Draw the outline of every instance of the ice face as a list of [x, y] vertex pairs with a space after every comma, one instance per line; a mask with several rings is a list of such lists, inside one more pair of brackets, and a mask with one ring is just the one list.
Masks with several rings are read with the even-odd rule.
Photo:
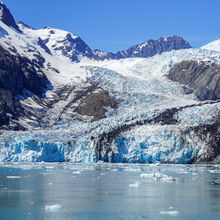
[[[174, 129], [170, 130], [167, 128], [163, 130], [157, 126], [142, 126], [139, 128], [133, 129], [132, 132], [124, 133], [124, 137], [119, 137], [114, 140], [111, 147], [116, 153], [115, 162], [146, 163], [166, 162], [171, 163], [189, 163], [206, 149], [206, 142], [195, 142], [195, 138], [193, 137], [193, 133], [186, 136], [182, 137], [178, 130]], [[87, 136], [80, 138], [73, 143], [51, 142], [43, 142], [44, 136], [42, 136], [40, 140], [37, 141], [33, 139], [29, 140], [30, 136], [24, 139], [16, 137], [15, 140], [9, 140], [2, 144], [0, 150], [1, 154], [0, 161], [7, 161], [38, 162], [42, 161], [49, 162], [62, 162], [66, 161], [75, 162], [96, 162], [98, 159], [95, 150], [94, 142]], [[49, 134], [56, 136], [56, 132], [53, 134]]]

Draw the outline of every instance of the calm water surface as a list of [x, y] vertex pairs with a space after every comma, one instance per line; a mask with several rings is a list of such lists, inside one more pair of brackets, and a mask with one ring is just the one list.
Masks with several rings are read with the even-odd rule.
[[[152, 165], [106, 164], [102, 163], [98, 164], [51, 164], [42, 163], [38, 164], [0, 164], [0, 220], [19, 220], [34, 219], [57, 220], [62, 219], [66, 220], [73, 219], [147, 219], [154, 220], [159, 219], [214, 220], [220, 220], [220, 166], [209, 166], [169, 165]], [[142, 179], [140, 174], [146, 174]]]

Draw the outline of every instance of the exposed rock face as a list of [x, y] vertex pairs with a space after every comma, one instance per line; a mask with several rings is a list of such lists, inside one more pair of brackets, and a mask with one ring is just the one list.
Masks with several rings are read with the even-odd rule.
[[204, 142], [208, 140], [207, 148], [207, 152], [203, 153], [200, 157], [196, 158], [194, 162], [193, 160], [192, 162], [197, 163], [212, 163], [216, 161], [217, 163], [218, 158], [220, 155], [220, 121], [219, 119], [214, 122], [214, 123], [207, 125], [201, 125], [191, 128], [201, 140], [201, 141], [205, 141]]
[[7, 25], [7, 26], [12, 27], [18, 31], [21, 32], [15, 21], [13, 16], [12, 15], [10, 11], [1, 0], [0, 3], [0, 20]]
[[[0, 124], [1, 128], [3, 125], [9, 125], [9, 123], [10, 119], [15, 120], [13, 119], [17, 120], [19, 115], [19, 113], [23, 111], [23, 109], [17, 97], [13, 95], [11, 91], [10, 90], [6, 90], [2, 88], [0, 88]], [[19, 125], [13, 125], [15, 126], [10, 126], [7, 128], [15, 130], [22, 129]]]
[[44, 49], [44, 51], [51, 55], [52, 55], [51, 52], [47, 46], [46, 47], [45, 41], [44, 41], [39, 37], [37, 41], [38, 45], [41, 46], [42, 49]]
[[194, 92], [197, 97], [201, 100], [215, 100], [220, 98], [220, 65], [211, 62], [197, 61], [189, 60], [191, 61], [183, 61], [179, 63], [174, 65], [170, 70], [167, 77], [173, 81], [178, 82], [187, 86], [188, 86], [187, 92], [191, 92], [190, 91]]
[[93, 120], [98, 120], [102, 119], [106, 117], [105, 114], [107, 110], [103, 107], [107, 107], [116, 108], [117, 106], [117, 104], [115, 100], [110, 96], [109, 95], [107, 91], [102, 91], [88, 95], [84, 100], [83, 99], [81, 105], [78, 109], [77, 112], [82, 115], [92, 116], [93, 118]]
[[[9, 90], [11, 91], [13, 95], [20, 94], [22, 94], [23, 90], [24, 89], [28, 90], [34, 94], [40, 96], [44, 93], [44, 89], [48, 87], [47, 86], [49, 82], [44, 74], [40, 69], [41, 62], [38, 59], [38, 57], [32, 61], [25, 57], [22, 57], [18, 55], [16, 56], [12, 55], [5, 50], [1, 47], [0, 48], [0, 87], [4, 89]], [[36, 70], [35, 67], [39, 69]]]
[[1, 111], [0, 120], [0, 126], [8, 125], [10, 117], [12, 119], [16, 119], [21, 112], [22, 112], [22, 108], [18, 99], [16, 95], [21, 95], [26, 89], [33, 94], [38, 96], [42, 96], [44, 94], [45, 90], [49, 84], [49, 82], [47, 78], [44, 74], [40, 69], [40, 66], [41, 62], [34, 59], [32, 61], [27, 58], [18, 55], [16, 56], [11, 54], [5, 50], [0, 46], [0, 113]]
[[54, 47], [55, 50], [59, 50], [63, 53], [61, 54], [68, 57], [72, 60], [71, 61], [79, 62], [80, 61], [78, 56], [81, 55], [81, 56], [90, 57], [92, 56], [92, 51], [84, 41], [79, 37], [74, 39], [71, 34], [67, 34], [64, 40], [58, 42], [59, 44], [63, 44], [63, 46], [58, 47]]

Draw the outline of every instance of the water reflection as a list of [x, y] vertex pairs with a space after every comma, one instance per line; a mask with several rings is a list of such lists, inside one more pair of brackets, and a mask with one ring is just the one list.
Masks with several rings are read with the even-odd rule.
[[[116, 164], [112, 165], [108, 164], [84, 165], [64, 164], [47, 165], [31, 168], [23, 169], [22, 165], [12, 166], [3, 166], [0, 169], [0, 212], [1, 220], [8, 219], [43, 219], [47, 220], [66, 219], [151, 219], [170, 219], [169, 214], [177, 213], [177, 215], [171, 217], [178, 219], [220, 219], [220, 175], [219, 168], [214, 166], [209, 167], [205, 166], [173, 166], [175, 165], [160, 166]], [[140, 173], [153, 173], [155, 172], [164, 174], [174, 177], [176, 181], [169, 182], [140, 177]], [[45, 210], [46, 206], [56, 205], [55, 208], [50, 210]], [[20, 179], [7, 178], [7, 176], [20, 176]], [[140, 183], [135, 187], [129, 187], [137, 181]], [[58, 206], [62, 207], [56, 210]]]

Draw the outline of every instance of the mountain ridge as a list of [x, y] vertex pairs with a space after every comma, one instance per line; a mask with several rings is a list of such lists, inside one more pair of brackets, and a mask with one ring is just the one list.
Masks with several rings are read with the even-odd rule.
[[[128, 50], [119, 51], [116, 53], [107, 52], [96, 49], [97, 50], [92, 50], [80, 37], [73, 34], [69, 32], [47, 27], [37, 30], [22, 22], [16, 23], [14, 18], [10, 11], [2, 1], [0, 1], [0, 20], [8, 26], [13, 28], [19, 32], [24, 34], [31, 35], [37, 39], [39, 44], [46, 52], [50, 53], [53, 49], [57, 51], [64, 56], [68, 57], [71, 61], [76, 62], [80, 62], [80, 56], [82, 56], [90, 59], [94, 59], [100, 61], [107, 59], [119, 59], [135, 57], [143, 57], [147, 58], [163, 52], [174, 50], [182, 49], [191, 48], [190, 44], [183, 39], [182, 37], [178, 36], [161, 37], [160, 39], [156, 40], [148, 40], [140, 44], [135, 45], [127, 49]], [[52, 41], [55, 39], [54, 34], [57, 35], [57, 38], [53, 44], [49, 46], [51, 39]], [[42, 30], [48, 30], [47, 36], [42, 36], [46, 32]], [[59, 44], [59, 46], [55, 46], [55, 44]]]
[[6, 6], [4, 3], [5, 2], [0, 1], [0, 20], [4, 23], [10, 27], [11, 27], [18, 31], [18, 32], [22, 32], [21, 31], [16, 23], [14, 18], [10, 11]]
[[[116, 59], [116, 60], [120, 59], [136, 57], [140, 57], [145, 58], [153, 56], [157, 54], [162, 54], [160, 53], [175, 50], [192, 48], [190, 44], [181, 37], [175, 35], [166, 37], [162, 37], [157, 40], [148, 40], [144, 42], [131, 47], [126, 50], [115, 53], [102, 51], [98, 49], [92, 50], [80, 37], [73, 34], [67, 31], [59, 30], [54, 28], [46, 27], [42, 29], [35, 29], [23, 23], [19, 22], [18, 25], [19, 27], [25, 34], [35, 36], [35, 38], [42, 38], [42, 35], [45, 35], [42, 40], [45, 42], [45, 46], [50, 47], [53, 47], [49, 49], [52, 50], [56, 47], [56, 50], [61, 52], [64, 56], [68, 57], [71, 61], [78, 62], [80, 61], [79, 55], [83, 56], [87, 58], [92, 59], [99, 61], [102, 61], [106, 59]], [[53, 45], [47, 46], [49, 45], [52, 37], [50, 33], [53, 33], [54, 39], [52, 39]], [[59, 36], [55, 39], [57, 35], [62, 35], [63, 40], [61, 41]], [[55, 46], [55, 43], [61, 45], [58, 47]], [[48, 30], [47, 34], [44, 33]]]

